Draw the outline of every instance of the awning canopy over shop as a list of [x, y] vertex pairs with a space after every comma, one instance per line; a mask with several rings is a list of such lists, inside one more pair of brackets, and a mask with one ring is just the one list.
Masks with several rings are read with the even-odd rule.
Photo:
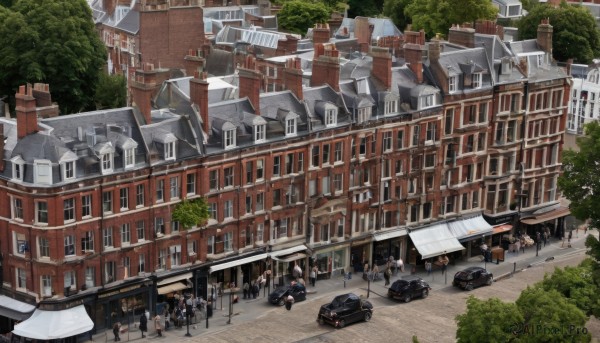
[[185, 280], [189, 280], [193, 277], [193, 273], [189, 272], [189, 273], [182, 274], [164, 279], [159, 281], [156, 286], [161, 286], [170, 284], [176, 282]]
[[429, 258], [443, 254], [461, 250], [464, 248], [457, 239], [450, 231], [446, 223], [415, 230], [408, 233], [413, 243], [419, 252], [423, 259]]
[[274, 259], [281, 262], [290, 262], [298, 260], [306, 257], [307, 255], [303, 253], [296, 253], [294, 254], [293, 254], [285, 256], [275, 257]]
[[80, 305], [75, 307], [58, 311], [49, 311], [36, 309], [30, 318], [14, 326], [13, 334], [23, 337], [41, 340], [49, 340], [66, 338], [71, 337], [88, 332], [94, 327], [94, 324], [88, 315], [83, 305]]
[[307, 250], [307, 249], [306, 245], [300, 244], [302, 245], [299, 245], [284, 249], [276, 251], [269, 253], [269, 256], [275, 259], [277, 259], [277, 257], [288, 255], [299, 252]]
[[397, 229], [389, 230], [382, 232], [378, 232], [374, 234], [373, 235], [373, 240], [376, 241], [381, 241], [385, 240], [399, 237], [407, 235], [407, 230], [404, 228], [400, 229]]
[[467, 241], [474, 238], [480, 238], [482, 235], [491, 234], [493, 229], [491, 225], [487, 223], [483, 216], [477, 216], [471, 218], [449, 222], [447, 224], [449, 229], [455, 237], [459, 240], [463, 241]]
[[570, 210], [566, 207], [561, 206], [553, 210], [537, 215], [532, 218], [521, 219], [521, 222], [528, 225], [533, 225], [541, 223], [558, 218], [564, 217], [570, 215]]
[[261, 253], [263, 254], [259, 254], [240, 259], [224, 263], [211, 266], [209, 270], [209, 273], [211, 273], [229, 268], [238, 266], [257, 261], [262, 260], [267, 258], [269, 254], [265, 253]]
[[492, 234], [497, 234], [507, 232], [513, 229], [513, 225], [507, 224], [502, 224], [504, 225], [500, 225], [493, 227]]
[[180, 291], [185, 289], [190, 288], [186, 283], [182, 282], [176, 282], [161, 287], [157, 287], [158, 294], [161, 295], [168, 294], [168, 293]]
[[35, 306], [0, 294], [0, 315], [6, 317], [16, 320], [22, 321], [30, 317], [34, 310], [35, 310]]

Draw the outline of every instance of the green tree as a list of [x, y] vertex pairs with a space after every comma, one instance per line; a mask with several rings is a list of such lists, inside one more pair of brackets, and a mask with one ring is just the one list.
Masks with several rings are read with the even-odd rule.
[[408, 24], [411, 24], [411, 18], [405, 14], [405, 9], [413, 0], [384, 0], [383, 9], [383, 14], [391, 19], [394, 23], [401, 31], [405, 30]]
[[301, 34], [305, 34], [309, 28], [314, 26], [315, 23], [324, 23], [329, 17], [330, 13], [327, 7], [323, 3], [317, 2], [310, 2], [298, 0], [293, 0], [284, 3], [282, 10], [278, 14], [278, 22], [282, 29], [295, 33]]
[[0, 94], [10, 95], [13, 104], [15, 90], [22, 84], [40, 82], [49, 84], [53, 99], [58, 102], [62, 113], [71, 113], [95, 108], [94, 97], [100, 69], [106, 58], [106, 51], [95, 29], [92, 19], [91, 10], [85, 0], [21, 0], [15, 2], [9, 9], [0, 5]]
[[584, 136], [577, 138], [577, 144], [579, 151], [568, 150], [564, 151], [562, 160], [563, 166], [563, 173], [558, 179], [558, 186], [563, 193], [571, 202], [569, 207], [572, 214], [577, 218], [584, 220], [589, 218], [592, 227], [600, 227], [600, 124], [594, 121], [584, 125]]
[[204, 225], [210, 216], [209, 208], [206, 202], [202, 197], [194, 200], [184, 200], [176, 205], [172, 213], [172, 220], [177, 222], [186, 230], [198, 225]]
[[589, 342], [592, 337], [586, 332], [575, 335], [572, 330], [583, 329], [587, 320], [586, 315], [578, 308], [570, 302], [556, 290], [551, 290], [547, 291], [539, 287], [529, 287], [521, 293], [516, 303], [523, 315], [524, 321], [524, 326], [519, 337], [521, 342]]
[[587, 315], [595, 315], [597, 318], [600, 314], [600, 300], [598, 296], [599, 289], [592, 277], [592, 265], [589, 259], [576, 267], [565, 267], [564, 269], [556, 268], [552, 274], [546, 274], [543, 280], [539, 282], [536, 286], [540, 287], [546, 291], [556, 290], [564, 296], [568, 301], [576, 306]]
[[553, 55], [556, 60], [565, 61], [572, 57], [576, 63], [589, 63], [600, 54], [600, 33], [595, 20], [591, 13], [586, 9], [579, 6], [570, 5], [563, 2], [559, 7], [555, 8], [548, 5], [538, 5], [533, 7], [527, 16], [523, 17], [519, 22], [518, 26], [519, 30], [519, 35], [521, 39], [534, 39], [537, 35], [537, 28], [543, 18], [549, 18], [550, 25], [553, 25]]
[[474, 23], [477, 19], [495, 19], [497, 14], [497, 10], [489, 0], [414, 0], [405, 8], [405, 15], [412, 18], [412, 29], [416, 31], [423, 29], [429, 39], [437, 33], [446, 35], [453, 24]]
[[514, 340], [513, 326], [523, 322], [523, 318], [517, 306], [513, 303], [505, 303], [495, 297], [487, 300], [480, 300], [471, 295], [467, 300], [467, 308], [465, 313], [457, 316], [456, 319], [458, 329], [456, 334], [457, 342], [461, 343], [498, 342], [510, 342]]
[[379, 0], [348, 0], [347, 2], [349, 7], [348, 10], [348, 17], [353, 18], [358, 16], [371, 17], [375, 17], [379, 15], [382, 11], [383, 3]]
[[127, 89], [126, 78], [122, 75], [110, 75], [103, 71], [100, 74], [95, 96], [96, 106], [97, 109], [113, 108], [117, 108], [126, 106]]

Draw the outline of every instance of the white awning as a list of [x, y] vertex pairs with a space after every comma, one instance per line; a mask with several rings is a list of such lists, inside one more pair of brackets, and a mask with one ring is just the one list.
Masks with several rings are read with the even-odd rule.
[[274, 258], [279, 256], [283, 256], [287, 255], [306, 250], [308, 248], [304, 245], [299, 245], [290, 248], [284, 249], [278, 251], [274, 251], [268, 254], [272, 257]]
[[35, 306], [0, 294], [0, 315], [6, 317], [16, 320], [22, 321], [30, 317], [32, 312], [35, 310]]
[[443, 254], [461, 250], [464, 248], [456, 238], [450, 231], [446, 223], [444, 223], [416, 230], [409, 233], [410, 238], [424, 260], [425, 259]]
[[407, 231], [404, 227], [403, 229], [396, 229], [379, 232], [375, 233], [373, 236], [374, 241], [381, 241], [385, 240], [399, 237], [407, 235]]
[[89, 332], [94, 326], [94, 324], [88, 315], [83, 305], [80, 305], [75, 307], [58, 311], [51, 311], [36, 309], [30, 318], [14, 326], [13, 334], [23, 337], [41, 340], [48, 340], [72, 337], [84, 333]]
[[493, 227], [481, 216], [471, 218], [467, 219], [448, 222], [448, 227], [454, 236], [455, 237], [460, 240], [468, 240], [475, 237], [479, 238], [483, 235], [492, 235]]
[[254, 262], [260, 260], [266, 259], [268, 256], [267, 252], [262, 254], [260, 254], [251, 256], [233, 261], [211, 266], [209, 270], [209, 273], [213, 273], [213, 272], [222, 270], [242, 265], [248, 263]]
[[296, 261], [300, 259], [305, 258], [307, 255], [303, 253], [296, 253], [288, 256], [276, 257], [274, 259], [281, 262], [285, 262], [290, 263], [288, 262]]
[[161, 287], [157, 287], [157, 291], [159, 295], [162, 295], [190, 288], [188, 285], [182, 282], [175, 282], [177, 283], [172, 283]]
[[190, 272], [183, 274], [167, 278], [162, 280], [157, 283], [157, 286], [160, 286], [165, 285], [184, 280], [188, 280], [192, 278], [194, 273]]

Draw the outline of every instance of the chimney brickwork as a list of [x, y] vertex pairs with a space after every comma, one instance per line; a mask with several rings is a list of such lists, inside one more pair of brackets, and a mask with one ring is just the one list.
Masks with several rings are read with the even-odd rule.
[[203, 130], [206, 134], [210, 134], [210, 126], [208, 112], [208, 107], [209, 103], [208, 96], [208, 90], [209, 84], [207, 80], [207, 72], [196, 72], [193, 78], [190, 79], [190, 101], [198, 106], [199, 110], [200, 117], [202, 121], [202, 126]]
[[19, 139], [23, 138], [28, 135], [38, 131], [36, 101], [33, 95], [33, 87], [28, 83], [27, 85], [21, 85], [18, 90], [15, 96], [16, 100], [16, 108], [15, 108], [17, 119], [17, 133]]
[[283, 75], [283, 81], [285, 88], [291, 91], [295, 94], [298, 99], [303, 100], [303, 75], [301, 67], [301, 62], [299, 58], [295, 57], [287, 60]]
[[314, 59], [313, 62], [311, 80], [311, 86], [317, 86], [325, 84], [329, 84], [334, 90], [339, 91], [340, 66], [339, 61], [339, 52], [335, 47], [335, 45], [327, 43], [329, 44], [319, 44], [315, 45]]

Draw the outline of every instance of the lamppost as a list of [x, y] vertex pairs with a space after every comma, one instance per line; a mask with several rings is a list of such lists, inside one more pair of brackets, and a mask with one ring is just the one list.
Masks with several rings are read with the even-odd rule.
[[192, 316], [193, 310], [193, 303], [191, 298], [191, 294], [187, 293], [183, 296], [185, 297], [186, 311], [186, 313], [187, 333], [185, 335], [186, 337], [190, 337], [192, 336], [189, 331], [190, 319], [191, 314]]
[[[484, 257], [484, 268], [487, 272], [487, 250], [481, 249]], [[482, 246], [485, 246], [485, 235], [482, 235]]]

